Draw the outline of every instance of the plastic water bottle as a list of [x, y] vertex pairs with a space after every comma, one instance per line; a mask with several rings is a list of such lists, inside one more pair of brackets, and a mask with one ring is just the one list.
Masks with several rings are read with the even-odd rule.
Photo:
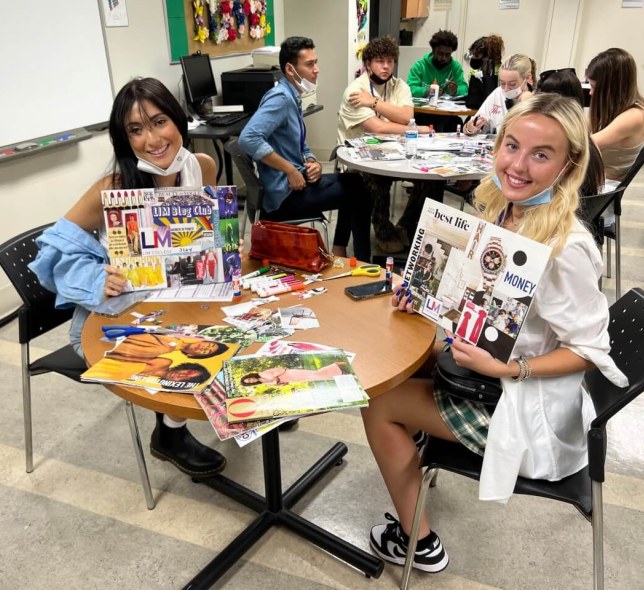
[[414, 118], [410, 119], [410, 120], [405, 132], [405, 149], [406, 157], [410, 159], [415, 158], [417, 153], [418, 133], [418, 128]]

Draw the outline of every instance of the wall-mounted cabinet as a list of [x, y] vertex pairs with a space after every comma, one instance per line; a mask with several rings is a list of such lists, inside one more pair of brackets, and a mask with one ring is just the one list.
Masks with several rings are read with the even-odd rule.
[[429, 12], [429, 0], [401, 0], [401, 19], [422, 18], [427, 17]]

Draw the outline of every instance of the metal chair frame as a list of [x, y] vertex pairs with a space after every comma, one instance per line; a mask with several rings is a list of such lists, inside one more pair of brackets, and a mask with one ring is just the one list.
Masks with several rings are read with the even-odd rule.
[[[535, 480], [518, 477], [514, 493], [543, 497], [568, 503], [576, 507], [592, 525], [593, 535], [593, 574], [595, 590], [604, 590], [603, 519], [602, 485], [605, 480], [605, 466], [607, 443], [606, 423], [617, 413], [641, 394], [644, 389], [644, 298], [644, 290], [636, 287], [611, 306], [609, 329], [611, 344], [611, 357], [629, 379], [629, 386], [620, 388], [610, 382], [596, 368], [585, 373], [585, 386], [591, 397], [596, 411], [596, 417], [592, 422], [587, 436], [588, 444], [588, 465], [578, 472], [560, 481]], [[430, 437], [423, 454], [422, 465], [427, 468], [421, 482], [400, 589], [407, 590], [422, 517], [429, 488], [439, 469], [445, 469], [478, 481], [482, 464], [482, 457], [470, 451], [460, 444]]]
[[[611, 247], [611, 240], [615, 240], [615, 261], [616, 299], [621, 298], [621, 234], [620, 221], [622, 210], [621, 202], [623, 194], [615, 199], [614, 209], [615, 217], [615, 222], [604, 229], [604, 235], [609, 239], [606, 241], [607, 251], [607, 270], [606, 275], [609, 279], [612, 275], [611, 268], [611, 262], [612, 258]], [[624, 178], [620, 183], [617, 188], [621, 188], [626, 189], [638, 173], [644, 164], [644, 148], [642, 148], [639, 153], [635, 161]]]
[[[39, 252], [35, 240], [51, 223], [27, 231], [9, 240], [0, 246], [0, 265], [23, 301], [18, 311], [19, 331], [19, 341], [21, 349], [21, 363], [26, 464], [27, 474], [34, 470], [33, 457], [33, 437], [32, 414], [31, 376], [53, 372], [63, 375], [77, 382], [81, 382], [80, 376], [87, 368], [84, 360], [80, 358], [69, 344], [47, 355], [32, 362], [30, 355], [30, 342], [35, 338], [65, 323], [72, 317], [73, 309], [55, 309], [55, 295], [42, 287], [37, 278], [27, 266]], [[133, 406], [130, 402], [124, 402], [140, 476], [148, 509], [152, 510], [155, 506]]]

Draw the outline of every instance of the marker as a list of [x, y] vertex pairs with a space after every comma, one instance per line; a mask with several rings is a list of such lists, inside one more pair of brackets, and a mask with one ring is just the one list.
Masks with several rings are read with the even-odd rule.
[[412, 167], [419, 170], [423, 172], [429, 172], [429, 168], [428, 167], [416, 164], [413, 164]]
[[240, 280], [244, 281], [248, 279], [262, 275], [266, 273], [271, 270], [271, 266], [265, 266], [255, 271], [242, 276]]
[[274, 274], [257, 276], [247, 280], [243, 281], [243, 287], [247, 289], [250, 288], [252, 289], [253, 286], [261, 283], [266, 281], [273, 280], [287, 276], [286, 273], [276, 273]]
[[304, 282], [297, 283], [291, 284], [286, 284], [281, 286], [275, 287], [268, 289], [258, 288], [257, 294], [261, 297], [265, 297], [279, 294], [301, 290], [305, 288]]

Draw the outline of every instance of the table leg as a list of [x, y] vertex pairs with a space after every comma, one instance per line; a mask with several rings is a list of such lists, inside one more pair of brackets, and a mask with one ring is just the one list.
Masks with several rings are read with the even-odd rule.
[[222, 476], [201, 480], [206, 484], [249, 507], [260, 512], [259, 516], [215, 558], [185, 586], [183, 590], [200, 590], [212, 587], [272, 526], [281, 525], [363, 572], [368, 577], [380, 577], [384, 567], [382, 560], [352, 545], [291, 511], [291, 507], [334, 466], [338, 464], [347, 451], [346, 445], [338, 442], [301, 476], [286, 492], [282, 494], [281, 475], [281, 463], [279, 449], [279, 429], [274, 429], [262, 436], [262, 447], [266, 498], [262, 499], [258, 494]]

